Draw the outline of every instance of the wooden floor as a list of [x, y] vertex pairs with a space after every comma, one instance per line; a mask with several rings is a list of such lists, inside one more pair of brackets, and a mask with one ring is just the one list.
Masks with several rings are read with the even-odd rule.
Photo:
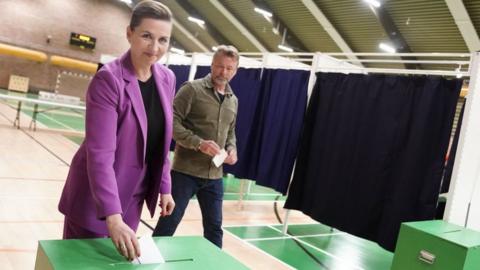
[[[22, 129], [17, 129], [12, 126], [12, 122], [15, 117], [15, 111], [11, 108], [0, 102], [0, 161], [0, 261], [1, 269], [33, 269], [34, 265], [38, 240], [49, 239], [61, 239], [63, 216], [57, 210], [58, 200], [69, 168], [69, 164], [73, 155], [78, 147], [75, 143], [58, 134], [43, 131], [32, 132], [28, 130], [29, 119], [22, 116]], [[224, 225], [265, 224], [273, 224], [277, 222], [273, 209], [273, 202], [243, 201], [243, 208], [235, 201], [224, 201]], [[252, 269], [291, 269], [287, 265], [231, 235], [226, 233], [224, 237], [224, 250]], [[191, 201], [184, 218], [177, 231], [177, 235], [202, 235], [201, 215], [196, 201]], [[289, 220], [293, 223], [312, 223], [311, 219], [298, 212], [292, 212]], [[151, 230], [141, 224], [136, 235], [151, 234]], [[150, 218], [145, 210], [143, 219], [154, 226], [158, 217]], [[283, 218], [282, 201], [278, 207]]]

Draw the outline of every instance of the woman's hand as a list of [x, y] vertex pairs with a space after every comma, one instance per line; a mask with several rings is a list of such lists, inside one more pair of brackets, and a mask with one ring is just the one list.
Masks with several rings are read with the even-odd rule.
[[106, 221], [108, 231], [112, 241], [120, 254], [126, 258], [131, 261], [140, 256], [140, 247], [134, 231], [126, 224], [124, 222], [120, 214], [116, 214], [107, 216]]
[[160, 201], [159, 205], [161, 208], [161, 216], [166, 216], [171, 215], [175, 206], [175, 203], [171, 194], [161, 194], [160, 197]]

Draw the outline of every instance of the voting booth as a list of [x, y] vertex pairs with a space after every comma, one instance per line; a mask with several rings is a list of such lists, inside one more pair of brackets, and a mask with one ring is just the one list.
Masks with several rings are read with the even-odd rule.
[[154, 264], [133, 264], [120, 255], [109, 238], [97, 239], [61, 240], [49, 240], [39, 241], [35, 266], [35, 270], [66, 269], [70, 270], [83, 269], [183, 269], [187, 270], [196, 269], [220, 269], [218, 268], [233, 270], [248, 269], [248, 268], [201, 236], [180, 236], [178, 237], [153, 237], [154, 241], [161, 253], [165, 261], [164, 263]]

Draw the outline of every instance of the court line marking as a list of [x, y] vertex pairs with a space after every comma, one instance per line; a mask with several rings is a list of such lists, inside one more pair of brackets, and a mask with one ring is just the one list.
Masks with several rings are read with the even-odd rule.
[[38, 250], [34, 249], [27, 249], [11, 248], [0, 248], [0, 252], [15, 253], [34, 253]]
[[[77, 131], [77, 130], [57, 120], [56, 120], [53, 118], [44, 113], [41, 113], [40, 116], [43, 116], [48, 119], [68, 129], [73, 131]], [[23, 114], [31, 118], [33, 117], [24, 112], [21, 113]], [[39, 122], [44, 125], [48, 127], [48, 126], [40, 121], [39, 120], [37, 115], [37, 122]], [[14, 109], [16, 108], [11, 108]]]
[[[252, 193], [245, 194], [244, 192], [243, 196], [270, 196], [274, 197], [278, 196], [282, 197], [282, 195], [275, 194], [269, 193], [256, 193], [252, 192]], [[236, 195], [240, 194], [240, 192], [236, 193], [237, 192], [224, 192], [225, 195]]]
[[[337, 260], [343, 264], [349, 266], [354, 267], [355, 269], [362, 270], [366, 270], [356, 265], [352, 265], [351, 263], [345, 263], [344, 260], [337, 256], [329, 252], [317, 247], [298, 238], [299, 237], [292, 236], [292, 238], [301, 243], [309, 247], [327, 255]], [[277, 230], [276, 228], [272, 227], [271, 227], [272, 229]], [[278, 230], [278, 231], [282, 232], [279, 230]]]
[[[334, 229], [335, 230], [334, 232], [326, 233], [313, 234], [301, 235], [292, 235], [287, 233], [286, 235], [288, 235], [292, 237], [292, 238], [297, 237], [297, 238], [316, 237], [330, 236], [339, 235], [349, 235], [345, 232]], [[281, 233], [283, 233], [282, 231], [277, 228], [274, 227], [269, 225], [268, 227], [269, 227]], [[299, 224], [297, 225], [301, 225], [303, 224]]]
[[[266, 198], [243, 198], [242, 202], [266, 202], [264, 203], [271, 202], [275, 202], [273, 198], [272, 199]], [[235, 201], [239, 202], [239, 198], [235, 198], [237, 197], [233, 198], [224, 198], [224, 201]]]
[[[294, 240], [319, 252], [324, 254], [333, 259], [339, 262], [341, 265], [346, 266], [353, 269], [360, 270], [367, 270], [363, 268], [353, 264], [349, 262], [345, 262], [345, 259], [340, 258], [335, 255], [317, 247], [311, 244], [299, 239], [296, 237], [287, 238]], [[246, 242], [253, 242], [255, 241], [246, 240]]]
[[[225, 221], [244, 221], [245, 219], [245, 217], [237, 217], [239, 218], [232, 217], [228, 217], [228, 218], [224, 216], [223, 219]], [[197, 218], [189, 218], [185, 217], [182, 219], [182, 223], [184, 221], [201, 221], [202, 219], [202, 217], [200, 216]], [[254, 221], [259, 221], [261, 222], [263, 220], [271, 220], [271, 218], [267, 217], [263, 217], [265, 218], [255, 218]], [[146, 221], [154, 221], [156, 220], [150, 219], [143, 219]]]
[[[2, 111], [0, 111], [0, 113], [6, 120], [12, 124], [15, 122], [9, 119], [11, 118], [15, 118], [16, 116], [16, 107], [11, 106], [8, 104], [4, 103], [2, 104], [7, 106], [6, 107], [2, 107], [2, 109], [10, 109], [12, 110], [10, 113]], [[27, 119], [21, 122], [28, 122], [28, 120], [32, 121], [32, 117], [27, 114], [23, 112], [21, 112], [24, 119], [26, 118]], [[37, 123], [38, 127], [43, 127], [41, 128], [47, 127], [42, 123]], [[4, 114], [6, 113], [8, 114], [12, 114], [11, 117], [6, 117], [8, 116]], [[26, 128], [25, 124], [24, 124], [20, 127]], [[10, 124], [9, 126], [11, 126]]]
[[[57, 120], [56, 120], [53, 118], [44, 113], [40, 114], [40, 115], [49, 119], [54, 122], [55, 122], [64, 127], [70, 130], [75, 131], [76, 131], [75, 129]], [[38, 122], [38, 117], [37, 120]]]
[[49, 224], [53, 224], [62, 223], [65, 221], [61, 220], [23, 220], [25, 221], [19, 220], [15, 220], [7, 221], [9, 220], [1, 221], [0, 219], [0, 224], [27, 224], [36, 223]]
[[[344, 262], [344, 260], [340, 258], [335, 255], [323, 250], [304, 241], [299, 239], [296, 237], [288, 234], [287, 233], [285, 237], [279, 237], [267, 239], [243, 239], [232, 233], [227, 230], [226, 230], [229, 234], [233, 235], [233, 236], [241, 241], [246, 242], [253, 246], [254, 247], [275, 258], [281, 261], [281, 260], [277, 258], [263, 250], [251, 243], [249, 242], [260, 241], [271, 240], [275, 240], [292, 239], [297, 241], [304, 245], [305, 245], [326, 255], [336, 260], [341, 264], [358, 270], [365, 270], [365, 269], [358, 266], [354, 265], [353, 264]], [[282, 233], [281, 231], [273, 227], [269, 226], [266, 226], [272, 229], [273, 229]]]
[[287, 234], [283, 236], [279, 237], [273, 237], [255, 238], [243, 238], [244, 240], [249, 241], [255, 241], [274, 240], [285, 239], [302, 238], [321, 237], [331, 236], [340, 235], [344, 235], [347, 233], [340, 232], [342, 233], [323, 234], [306, 235], [298, 236], [294, 236]]
[[338, 232], [334, 233], [327, 233], [321, 234], [305, 235], [297, 235], [292, 237], [295, 237], [299, 238], [316, 237], [333, 236], [338, 235], [348, 235], [347, 233], [343, 232]]
[[[84, 114], [78, 113], [78, 112], [71, 109], [69, 110], [64, 110], [64, 108], [60, 108], [56, 109], [49, 111], [54, 113], [53, 114], [61, 115], [66, 116], [71, 116], [75, 118], [86, 118], [82, 115]], [[34, 106], [26, 105], [22, 104], [22, 111], [34, 112]], [[17, 102], [12, 102], [14, 103], [3, 103], [5, 104], [12, 108], [16, 110], [17, 108]], [[44, 112], [39, 112], [42, 113]]]
[[0, 195], [1, 200], [2, 199], [13, 200], [23, 200], [27, 199], [36, 200], [59, 200], [59, 196], [27, 196], [9, 195]]
[[[297, 237], [300, 238], [317, 237], [321, 237], [339, 235], [348, 235], [344, 232], [339, 232], [341, 231], [330, 233], [313, 234], [305, 235], [298, 235], [296, 236], [288, 234], [284, 234], [279, 230], [268, 225], [266, 226], [257, 226], [259, 227], [263, 227], [270, 228], [282, 234], [284, 236], [272, 237], [252, 238], [247, 238], [249, 237], [242, 238], [243, 240], [248, 241], [257, 241], [272, 240], [285, 239], [289, 239]], [[231, 228], [235, 228], [231, 226], [224, 226], [222, 227], [226, 229]], [[240, 227], [255, 227], [253, 226], [237, 226]]]
[[[67, 166], [70, 166], [70, 164], [64, 160], [52, 150], [44, 145], [31, 134], [29, 134], [29, 132], [24, 130], [24, 128], [20, 128], [19, 131], [23, 132], [24, 136], [25, 135], [35, 142], [43, 148], [49, 153], [60, 161]], [[0, 111], [0, 115], [4, 117], [5, 119], [11, 123], [13, 123], [13, 121], [9, 120], [9, 119], [4, 113]]]
[[[242, 224], [234, 225], [236, 224], [223, 226], [224, 227], [242, 227], [259, 226], [280, 226], [284, 224], [276, 223], [267, 223], [263, 224]], [[325, 225], [318, 223], [289, 223], [289, 225], [321, 225], [325, 226]]]
[[253, 247], [253, 249], [258, 251], [263, 254], [269, 257], [278, 262], [286, 267], [290, 269], [296, 270], [296, 268], [295, 268], [283, 261], [276, 257], [271, 254], [270, 254], [256, 246], [240, 238], [227, 230], [227, 233], [233, 237], [241, 242], [242, 242], [246, 243], [248, 247]]
[[39, 178], [30, 178], [16, 177], [0, 176], [0, 181], [29, 181], [54, 182], [63, 182], [66, 180], [64, 179], [57, 179]]
[[287, 236], [282, 236], [278, 237], [274, 237], [258, 238], [242, 238], [243, 240], [247, 242], [254, 241], [260, 241], [277, 240], [290, 239], [293, 237]]

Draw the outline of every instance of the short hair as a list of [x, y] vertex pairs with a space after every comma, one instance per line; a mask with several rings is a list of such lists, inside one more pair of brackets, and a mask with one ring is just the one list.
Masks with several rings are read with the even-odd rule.
[[213, 58], [215, 58], [220, 55], [225, 56], [232, 58], [237, 62], [237, 66], [238, 66], [239, 60], [239, 55], [238, 51], [234, 46], [230, 45], [219, 45], [216, 50], [213, 56]]
[[133, 31], [133, 29], [141, 24], [142, 20], [147, 18], [161, 20], [170, 22], [172, 19], [172, 14], [169, 8], [165, 5], [159, 2], [151, 0], [143, 0], [134, 6], [130, 22], [130, 27]]

